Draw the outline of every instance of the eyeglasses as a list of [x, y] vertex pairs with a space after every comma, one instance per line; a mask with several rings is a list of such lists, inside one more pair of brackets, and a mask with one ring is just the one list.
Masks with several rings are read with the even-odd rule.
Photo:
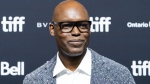
[[60, 29], [63, 33], [70, 33], [73, 29], [75, 25], [81, 33], [86, 33], [90, 31], [90, 29], [91, 21], [77, 21], [75, 22], [51, 22], [54, 24], [59, 25]]

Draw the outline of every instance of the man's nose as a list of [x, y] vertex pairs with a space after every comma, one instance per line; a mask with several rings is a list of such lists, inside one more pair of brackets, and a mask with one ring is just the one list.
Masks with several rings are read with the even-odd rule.
[[74, 26], [72, 31], [71, 32], [72, 35], [75, 36], [79, 36], [81, 32], [79, 30], [77, 27], [78, 26]]

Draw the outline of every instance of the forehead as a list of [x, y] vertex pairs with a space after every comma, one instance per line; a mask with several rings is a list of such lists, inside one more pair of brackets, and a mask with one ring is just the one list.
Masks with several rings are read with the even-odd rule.
[[85, 7], [77, 3], [73, 4], [69, 4], [61, 5], [55, 8], [57, 9], [54, 11], [53, 21], [61, 22], [64, 21], [75, 21], [88, 20], [88, 14], [85, 8], [83, 8]]
[[67, 11], [60, 13], [57, 17], [56, 15], [56, 20], [59, 21], [75, 21], [88, 20], [88, 15], [87, 17], [86, 13], [77, 11], [76, 10], [68, 9], [70, 10], [65, 10]]

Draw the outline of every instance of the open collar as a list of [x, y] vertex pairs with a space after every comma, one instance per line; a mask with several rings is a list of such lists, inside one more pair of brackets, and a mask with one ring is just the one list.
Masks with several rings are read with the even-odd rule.
[[[81, 71], [86, 74], [89, 75], [91, 75], [91, 66], [92, 62], [91, 57], [91, 52], [87, 47], [87, 49], [86, 53], [78, 67], [75, 71], [76, 72], [77, 71]], [[61, 61], [59, 57], [59, 56], [58, 52], [59, 53], [58, 51], [57, 54], [56, 64], [54, 68], [53, 75], [53, 77], [59, 74], [60, 73], [65, 72], [63, 71], [67, 70]]]

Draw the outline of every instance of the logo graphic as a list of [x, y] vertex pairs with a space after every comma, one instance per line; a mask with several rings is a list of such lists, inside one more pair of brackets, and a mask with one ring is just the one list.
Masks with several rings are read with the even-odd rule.
[[141, 62], [143, 61], [138, 61], [136, 65], [136, 61], [132, 61], [132, 65], [131, 66], [133, 75], [136, 76], [147, 76], [147, 73], [149, 77], [150, 75], [150, 61], [145, 61]]
[[95, 21], [93, 18], [93, 17], [88, 18], [90, 19], [91, 22], [92, 20], [91, 31], [92, 32], [109, 32], [109, 25], [111, 24], [110, 19], [111, 21], [111, 17], [104, 17], [98, 18], [100, 17], [95, 17]]
[[14, 17], [10, 16], [8, 17], [8, 21], [6, 17], [7, 16], [3, 16], [1, 23], [2, 24], [2, 28], [3, 32], [18, 32], [16, 31], [22, 32], [23, 30], [23, 24], [25, 24], [25, 21], [22, 20], [25, 20], [25, 17], [22, 16], [20, 17], [17, 16], [13, 18]]
[[134, 22], [128, 22], [127, 25], [128, 28], [146, 28], [150, 27], [150, 22], [148, 23], [149, 22], [144, 22], [140, 23], [136, 22], [132, 23]]
[[37, 28], [43, 28], [41, 27], [47, 28], [50, 24], [51, 23], [45, 22], [37, 22]]
[[1, 61], [1, 70], [0, 68], [1, 72], [1, 75], [4, 76], [10, 75], [14, 76], [19, 75], [24, 75], [24, 62], [17, 62], [17, 66], [14, 66], [10, 67], [8, 62], [3, 61], [2, 63]]

